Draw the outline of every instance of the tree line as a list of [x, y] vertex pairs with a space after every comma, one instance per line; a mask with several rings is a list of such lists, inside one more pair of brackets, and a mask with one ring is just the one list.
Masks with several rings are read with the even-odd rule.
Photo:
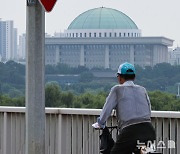
[[161, 63], [159, 64], [158, 64], [153, 67], [147, 66], [144, 68], [137, 66], [136, 65], [137, 77], [137, 82], [145, 87], [150, 91], [155, 90], [165, 91], [167, 92], [176, 93], [177, 91], [177, 83], [179, 83], [180, 81], [180, 65], [177, 65], [173, 66], [168, 63]]
[[[54, 83], [55, 82], [46, 83], [46, 107], [64, 107], [97, 108], [102, 108], [106, 97], [109, 92], [111, 87], [117, 83], [116, 76], [111, 80], [97, 79], [93, 76], [92, 71], [97, 71], [101, 72], [110, 71], [110, 69], [97, 68], [89, 69], [85, 67], [80, 66], [76, 68], [71, 68], [64, 64], [59, 64], [55, 66], [47, 65], [46, 68], [46, 74], [80, 74], [80, 78], [79, 83], [71, 84], [70, 85]], [[154, 67], [147, 66], [143, 68], [136, 65], [136, 78], [135, 83], [144, 86], [149, 92], [152, 104], [152, 109], [157, 110], [180, 110], [178, 105], [179, 101], [176, 97], [177, 89], [177, 85], [176, 83], [180, 82], [180, 66], [172, 66], [167, 63], [156, 64]], [[0, 63], [0, 105], [24, 106], [25, 102], [25, 66], [21, 64], [17, 63], [13, 61], [9, 61], [5, 63]]]
[[[136, 65], [136, 78], [135, 83], [139, 84], [147, 88], [148, 91], [152, 91], [157, 90], [177, 94], [177, 83], [180, 82], [180, 66], [172, 66], [167, 63], [156, 64], [154, 67], [147, 66], [143, 68]], [[63, 64], [59, 64], [57, 65], [46, 65], [45, 70], [46, 74], [79, 74], [80, 76], [78, 83], [72, 84], [71, 85], [61, 84], [60, 85], [63, 91], [73, 90], [73, 92], [81, 94], [87, 91], [103, 91], [108, 92], [112, 86], [118, 82], [115, 77], [111, 80], [101, 80], [94, 77], [92, 72], [97, 71], [101, 72], [110, 71], [110, 69], [97, 68], [89, 69], [83, 66], [80, 66], [76, 68], [72, 68], [67, 65]], [[5, 63], [0, 62], [0, 94], [7, 94], [11, 97], [15, 97], [24, 96], [25, 92], [25, 66], [21, 64], [17, 63], [13, 61], [9, 61]]]
[[[88, 92], [77, 95], [73, 93], [70, 91], [62, 91], [61, 87], [55, 82], [50, 82], [52, 83], [47, 83], [45, 87], [45, 103], [46, 107], [55, 107], [76, 108], [88, 108], [101, 109], [103, 106], [105, 102], [106, 96], [107, 98], [108, 93], [103, 91], [96, 93], [90, 93]], [[153, 92], [149, 92], [149, 98], [150, 96], [152, 110], [156, 110], [161, 111], [161, 110], [166, 111], [170, 110], [171, 111], [180, 111], [180, 99], [178, 98], [173, 94], [171, 94], [159, 91], [151, 91]], [[12, 98], [7, 95], [0, 95], [0, 106], [25, 106], [25, 98], [24, 96], [16, 98]]]

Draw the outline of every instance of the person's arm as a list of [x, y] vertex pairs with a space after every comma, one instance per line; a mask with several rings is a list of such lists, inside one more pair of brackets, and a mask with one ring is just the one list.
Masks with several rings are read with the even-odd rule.
[[146, 98], [149, 106], [150, 111], [151, 113], [151, 105], [149, 97], [147, 91], [145, 89]]
[[105, 127], [105, 124], [108, 118], [111, 114], [113, 109], [116, 107], [117, 103], [117, 99], [115, 87], [113, 87], [110, 92], [107, 98], [106, 97], [106, 101], [103, 107], [102, 111], [100, 115], [101, 116], [97, 118], [97, 121], [100, 127], [103, 128]]

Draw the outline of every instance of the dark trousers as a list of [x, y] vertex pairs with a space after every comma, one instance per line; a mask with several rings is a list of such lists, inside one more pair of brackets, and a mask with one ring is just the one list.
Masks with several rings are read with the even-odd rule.
[[147, 144], [148, 140], [149, 141], [153, 142], [155, 139], [156, 138], [155, 131], [151, 123], [149, 122], [144, 122], [146, 123], [141, 123], [128, 126], [123, 129], [118, 136], [117, 140], [112, 149], [110, 154], [132, 154], [133, 151], [136, 154], [140, 154], [140, 151], [137, 144], [139, 143], [143, 143]]

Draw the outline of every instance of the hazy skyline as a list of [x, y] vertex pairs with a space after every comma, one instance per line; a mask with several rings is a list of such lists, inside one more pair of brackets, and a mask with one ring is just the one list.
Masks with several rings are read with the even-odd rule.
[[[174, 47], [178, 45], [180, 46], [180, 10], [179, 8], [180, 4], [180, 0], [119, 0], [92, 0], [88, 1], [82, 0], [58, 0], [54, 8], [51, 13], [46, 13], [46, 33], [53, 35], [55, 31], [56, 32], [63, 32], [76, 17], [80, 14], [88, 10], [93, 8], [104, 7], [113, 8], [123, 12], [127, 15], [137, 24], [138, 28], [142, 30], [142, 36], [163, 36], [175, 40]], [[7, 0], [3, 1], [1, 0], [0, 11], [0, 17], [3, 20], [14, 20], [14, 25], [18, 30], [19, 35], [25, 32], [26, 16], [26, 0]]]

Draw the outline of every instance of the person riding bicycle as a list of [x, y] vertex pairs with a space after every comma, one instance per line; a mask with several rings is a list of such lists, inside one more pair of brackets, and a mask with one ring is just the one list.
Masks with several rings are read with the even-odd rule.
[[139, 85], [134, 84], [135, 74], [135, 67], [131, 64], [126, 62], [120, 65], [117, 72], [117, 77], [120, 84], [116, 85], [112, 87], [110, 92], [103, 107], [100, 117], [97, 118], [97, 122], [93, 126], [97, 128], [105, 128], [105, 124], [108, 118], [111, 114], [113, 109], [116, 109], [116, 114], [118, 121], [119, 134], [116, 142], [111, 150], [111, 154], [130, 154], [133, 152], [139, 154], [141, 150], [133, 151], [136, 149], [138, 143], [142, 143], [147, 144], [148, 141], [153, 142], [156, 136], [155, 131], [151, 123], [151, 106], [149, 97], [145, 88]]

